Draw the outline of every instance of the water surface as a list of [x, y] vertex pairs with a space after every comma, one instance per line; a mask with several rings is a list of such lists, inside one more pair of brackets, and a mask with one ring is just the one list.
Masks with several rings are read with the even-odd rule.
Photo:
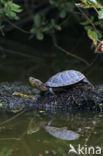
[[[26, 112], [17, 118], [2, 125], [3, 121], [8, 119], [12, 117], [11, 114], [2, 114], [2, 118], [0, 120], [0, 125], [1, 123], [0, 130], [0, 152], [4, 147], [8, 150], [12, 149], [13, 151], [11, 155], [12, 156], [19, 156], [17, 155], [24, 156], [44, 156], [48, 155], [53, 156], [51, 155], [64, 156], [73, 155], [72, 153], [68, 153], [71, 143], [76, 149], [79, 143], [83, 147], [88, 146], [92, 146], [94, 147], [98, 145], [98, 146], [103, 147], [103, 135], [102, 131], [103, 127], [103, 115], [101, 114], [89, 113], [76, 113], [78, 112], [63, 114], [51, 114], [53, 115], [42, 113], [30, 112]], [[45, 130], [44, 126], [46, 126], [51, 119], [53, 120], [51, 124], [52, 126], [60, 128], [65, 127], [69, 130], [71, 130], [81, 135], [80, 136], [80, 137], [73, 140], [68, 141], [64, 139], [60, 139], [51, 135]]]

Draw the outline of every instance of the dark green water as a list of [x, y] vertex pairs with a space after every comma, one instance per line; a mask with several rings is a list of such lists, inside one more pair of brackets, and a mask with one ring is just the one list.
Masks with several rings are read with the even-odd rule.
[[[100, 146], [103, 150], [103, 114], [87, 113], [62, 114], [54, 115], [50, 116], [43, 113], [42, 113], [28, 112], [30, 113], [25, 113], [14, 120], [0, 126], [0, 151], [2, 151], [5, 147], [8, 151], [11, 149], [13, 150], [11, 156], [19, 156], [17, 155], [24, 156], [45, 156], [47, 155], [52, 156], [56, 155], [57, 156], [66, 156], [71, 155], [69, 156], [76, 155], [77, 154], [70, 153], [68, 154], [69, 149], [70, 151], [70, 146], [68, 145], [72, 144], [77, 150], [78, 145], [85, 146], [83, 147], [90, 146]], [[42, 126], [47, 125], [48, 121], [52, 118], [53, 118], [52, 126], [57, 127], [67, 127], [68, 130], [71, 130], [80, 134], [80, 136], [78, 139], [70, 141], [62, 140], [55, 137], [46, 132], [46, 130]], [[0, 119], [0, 123], [4, 122], [3, 121], [3, 120], [7, 120], [12, 116], [9, 114], [2, 114], [2, 118]], [[33, 131], [35, 130], [36, 132]]]
[[[50, 76], [60, 71], [66, 70], [69, 69], [75, 69], [84, 72], [87, 67], [84, 63], [79, 60], [69, 56], [54, 47], [51, 38], [47, 37], [43, 41], [39, 41], [35, 39], [29, 40], [29, 35], [21, 34], [19, 33], [21, 32], [17, 32], [13, 31], [12, 35], [8, 33], [5, 37], [1, 37], [0, 40], [0, 44], [2, 48], [0, 48], [0, 74], [1, 72], [0, 80], [3, 81], [19, 81], [17, 80], [23, 81], [27, 83], [28, 81], [28, 77], [31, 75], [36, 77], [42, 80], [42, 81], [46, 81]], [[85, 33], [83, 32], [78, 32], [74, 34], [75, 33], [70, 30], [59, 34], [58, 35], [57, 39], [59, 40], [59, 45], [70, 52], [83, 58], [88, 62], [91, 63], [95, 59], [96, 55], [90, 47], [91, 42], [88, 39]], [[95, 84], [99, 84], [103, 83], [103, 54], [100, 54], [98, 58], [95, 63], [91, 67], [86, 70], [85, 74], [90, 81]]]
[[[33, 112], [29, 112], [21, 115], [13, 120], [6, 122], [4, 125], [3, 122], [11, 118], [12, 116], [11, 114], [1, 113], [0, 116], [0, 156], [9, 156], [9, 154], [12, 156], [55, 156], [70, 156], [77, 155], [72, 153], [68, 153], [71, 144], [77, 149], [79, 144], [85, 147], [90, 146], [94, 147], [98, 145], [103, 149], [103, 115], [96, 112], [92, 113], [83, 113], [85, 112], [77, 113], [79, 112], [64, 114], [58, 114], [52, 115], [43, 113]], [[36, 77], [42, 80], [42, 81], [46, 81], [51, 75], [63, 70], [70, 69], [76, 69], [81, 71], [85, 71], [86, 65], [78, 60], [66, 55], [58, 50], [54, 48], [54, 47], [50, 38], [47, 38], [43, 41], [32, 40], [28, 40], [28, 36], [21, 34], [17, 32], [15, 33], [9, 34], [5, 38], [0, 38], [0, 44], [5, 48], [0, 50], [0, 81], [22, 81], [28, 84], [28, 77], [31, 75]], [[68, 36], [68, 32], [64, 33], [58, 36], [58, 38], [61, 37], [59, 44], [75, 54], [80, 56], [87, 60], [90, 64], [96, 56], [93, 53], [90, 48], [90, 42], [84, 34], [80, 34], [78, 33], [74, 35], [69, 33], [69, 39], [65, 36]], [[71, 141], [62, 140], [55, 137], [46, 132], [43, 125], [47, 125], [51, 119], [53, 119], [52, 126], [60, 128], [63, 127], [67, 127], [68, 130], [71, 130], [80, 134], [80, 136], [78, 139]], [[103, 84], [103, 58], [102, 53], [98, 58], [95, 64], [85, 73], [88, 79], [94, 84]], [[103, 150], [101, 154], [103, 156]]]

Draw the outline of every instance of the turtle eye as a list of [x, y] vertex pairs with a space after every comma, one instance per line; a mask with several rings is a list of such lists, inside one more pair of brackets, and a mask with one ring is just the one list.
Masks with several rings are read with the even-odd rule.
[[34, 78], [33, 77], [29, 77], [29, 79], [31, 82]]

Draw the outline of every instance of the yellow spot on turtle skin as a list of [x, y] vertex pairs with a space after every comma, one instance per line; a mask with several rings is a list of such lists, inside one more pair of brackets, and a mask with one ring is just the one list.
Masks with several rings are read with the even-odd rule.
[[38, 89], [42, 91], [47, 91], [48, 90], [48, 86], [47, 88], [44, 83], [41, 81], [33, 77], [29, 77], [29, 81], [31, 85]]
[[2, 108], [2, 102], [0, 100], [0, 108]]

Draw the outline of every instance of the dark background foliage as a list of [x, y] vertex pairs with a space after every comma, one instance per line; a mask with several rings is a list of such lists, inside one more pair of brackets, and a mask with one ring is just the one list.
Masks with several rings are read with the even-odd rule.
[[[26, 0], [22, 1], [20, 0], [16, 1], [8, 0], [0, 0], [0, 28], [1, 32], [0, 39], [0, 70], [2, 74], [1, 79], [2, 81], [7, 80], [7, 81], [18, 80], [23, 80], [27, 79], [29, 75], [35, 75], [45, 81], [48, 77], [57, 72], [62, 70], [69, 69], [73, 68], [81, 71], [85, 73], [90, 74], [90, 79], [96, 82], [91, 76], [96, 73], [96, 68], [99, 68], [101, 74], [102, 69], [100, 70], [102, 66], [102, 44], [103, 28], [102, 24], [103, 18], [103, 6], [102, 1], [92, 0], [79, 0], [81, 1], [73, 0], [58, 0], [41, 0], [43, 1], [35, 0]], [[99, 82], [102, 82], [102, 77], [99, 78]], [[95, 76], [95, 79], [98, 79], [98, 77]]]

